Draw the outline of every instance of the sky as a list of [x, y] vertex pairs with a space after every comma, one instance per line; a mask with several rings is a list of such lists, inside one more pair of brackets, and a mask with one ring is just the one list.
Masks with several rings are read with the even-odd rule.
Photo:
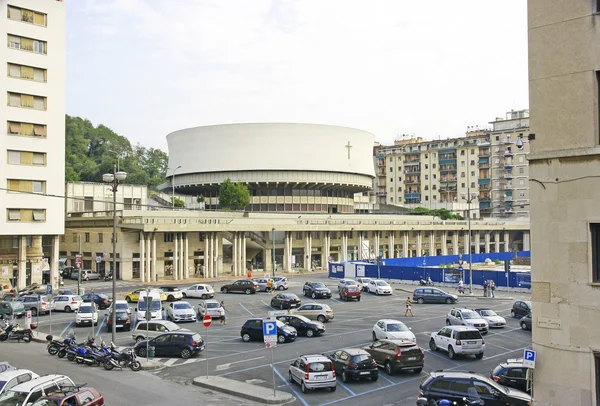
[[67, 0], [67, 114], [87, 118], [95, 124], [103, 124], [136, 143], [167, 150], [166, 134], [179, 129], [214, 124], [260, 122], [297, 122], [347, 126], [368, 131], [381, 143], [390, 144], [403, 133], [431, 139], [463, 136], [468, 126], [489, 127], [489, 122], [511, 110], [528, 108], [526, 0], [119, 0]]

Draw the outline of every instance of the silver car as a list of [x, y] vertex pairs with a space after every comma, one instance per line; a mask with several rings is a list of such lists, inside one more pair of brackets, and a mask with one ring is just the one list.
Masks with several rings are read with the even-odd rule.
[[207, 314], [213, 318], [218, 318], [222, 316], [220, 303], [216, 300], [201, 300], [198, 304], [198, 313], [200, 317], [204, 317]]
[[272, 279], [268, 278], [252, 278], [253, 281], [257, 284], [258, 284], [258, 291], [262, 291], [267, 292], [267, 284], [270, 279], [273, 283], [272, 288], [276, 287], [274, 286], [274, 282]]
[[25, 311], [31, 311], [32, 316], [37, 316], [39, 310], [39, 314], [48, 314], [51, 310], [55, 310], [55, 304], [45, 295], [26, 295], [19, 298], [19, 299], [23, 304]]
[[273, 279], [275, 283], [275, 289], [278, 290], [287, 290], [288, 288], [288, 281], [287, 277], [281, 277], [275, 276]]
[[328, 388], [332, 391], [335, 391], [337, 382], [333, 365], [330, 359], [322, 355], [303, 355], [292, 363], [289, 368], [289, 382], [296, 382], [300, 384], [302, 393], [319, 388]]
[[291, 309], [291, 313], [297, 315], [301, 315], [306, 317], [312, 320], [316, 320], [322, 323], [329, 321], [334, 319], [334, 314], [332, 309], [328, 305], [314, 302], [316, 303], [308, 303], [301, 306], [295, 309]]

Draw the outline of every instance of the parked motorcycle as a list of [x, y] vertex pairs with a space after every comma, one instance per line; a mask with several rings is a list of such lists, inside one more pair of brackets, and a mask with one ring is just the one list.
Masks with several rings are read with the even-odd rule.
[[113, 279], [113, 274], [111, 273], [109, 273], [104, 276], [104, 281], [112, 281]]
[[106, 359], [103, 365], [106, 370], [111, 370], [116, 367], [121, 369], [128, 367], [133, 371], [139, 371], [141, 368], [141, 363], [137, 360], [135, 352], [133, 348], [131, 347], [125, 349], [120, 353], [111, 341], [110, 350], [110, 355]]
[[10, 339], [14, 339], [20, 342], [21, 340], [26, 343], [28, 343], [31, 341], [33, 333], [31, 329], [20, 328], [18, 324], [15, 326], [11, 324], [6, 327], [6, 328], [0, 335], [0, 341], [5, 341]]
[[420, 281], [419, 281], [421, 286], [433, 286], [433, 282], [430, 277], [427, 277], [427, 279], [425, 279], [422, 277], [420, 277]]

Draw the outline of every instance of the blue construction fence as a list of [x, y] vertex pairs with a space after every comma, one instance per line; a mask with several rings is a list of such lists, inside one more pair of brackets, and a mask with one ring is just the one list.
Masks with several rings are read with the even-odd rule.
[[[457, 264], [460, 259], [468, 261], [469, 256], [464, 254], [462, 255], [430, 256], [415, 257], [407, 258], [398, 258], [382, 259], [385, 265], [394, 266], [414, 266], [418, 267], [423, 266], [436, 266], [444, 264]], [[483, 263], [488, 258], [492, 260], [498, 260], [502, 261], [514, 259], [513, 252], [499, 252], [497, 253], [489, 253], [471, 254], [473, 263]], [[530, 258], [530, 251], [518, 251], [516, 254], [518, 258]]]

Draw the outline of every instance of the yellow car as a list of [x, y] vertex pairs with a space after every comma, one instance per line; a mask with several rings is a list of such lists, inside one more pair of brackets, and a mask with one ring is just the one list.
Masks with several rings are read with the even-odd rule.
[[[135, 302], [139, 301], [139, 293], [146, 290], [145, 288], [141, 288], [133, 291], [125, 295], [125, 299], [128, 303]], [[160, 293], [160, 298], [161, 302], [167, 300], [167, 294], [164, 292], [160, 291], [156, 289], [151, 289], [151, 291], [156, 291]]]

